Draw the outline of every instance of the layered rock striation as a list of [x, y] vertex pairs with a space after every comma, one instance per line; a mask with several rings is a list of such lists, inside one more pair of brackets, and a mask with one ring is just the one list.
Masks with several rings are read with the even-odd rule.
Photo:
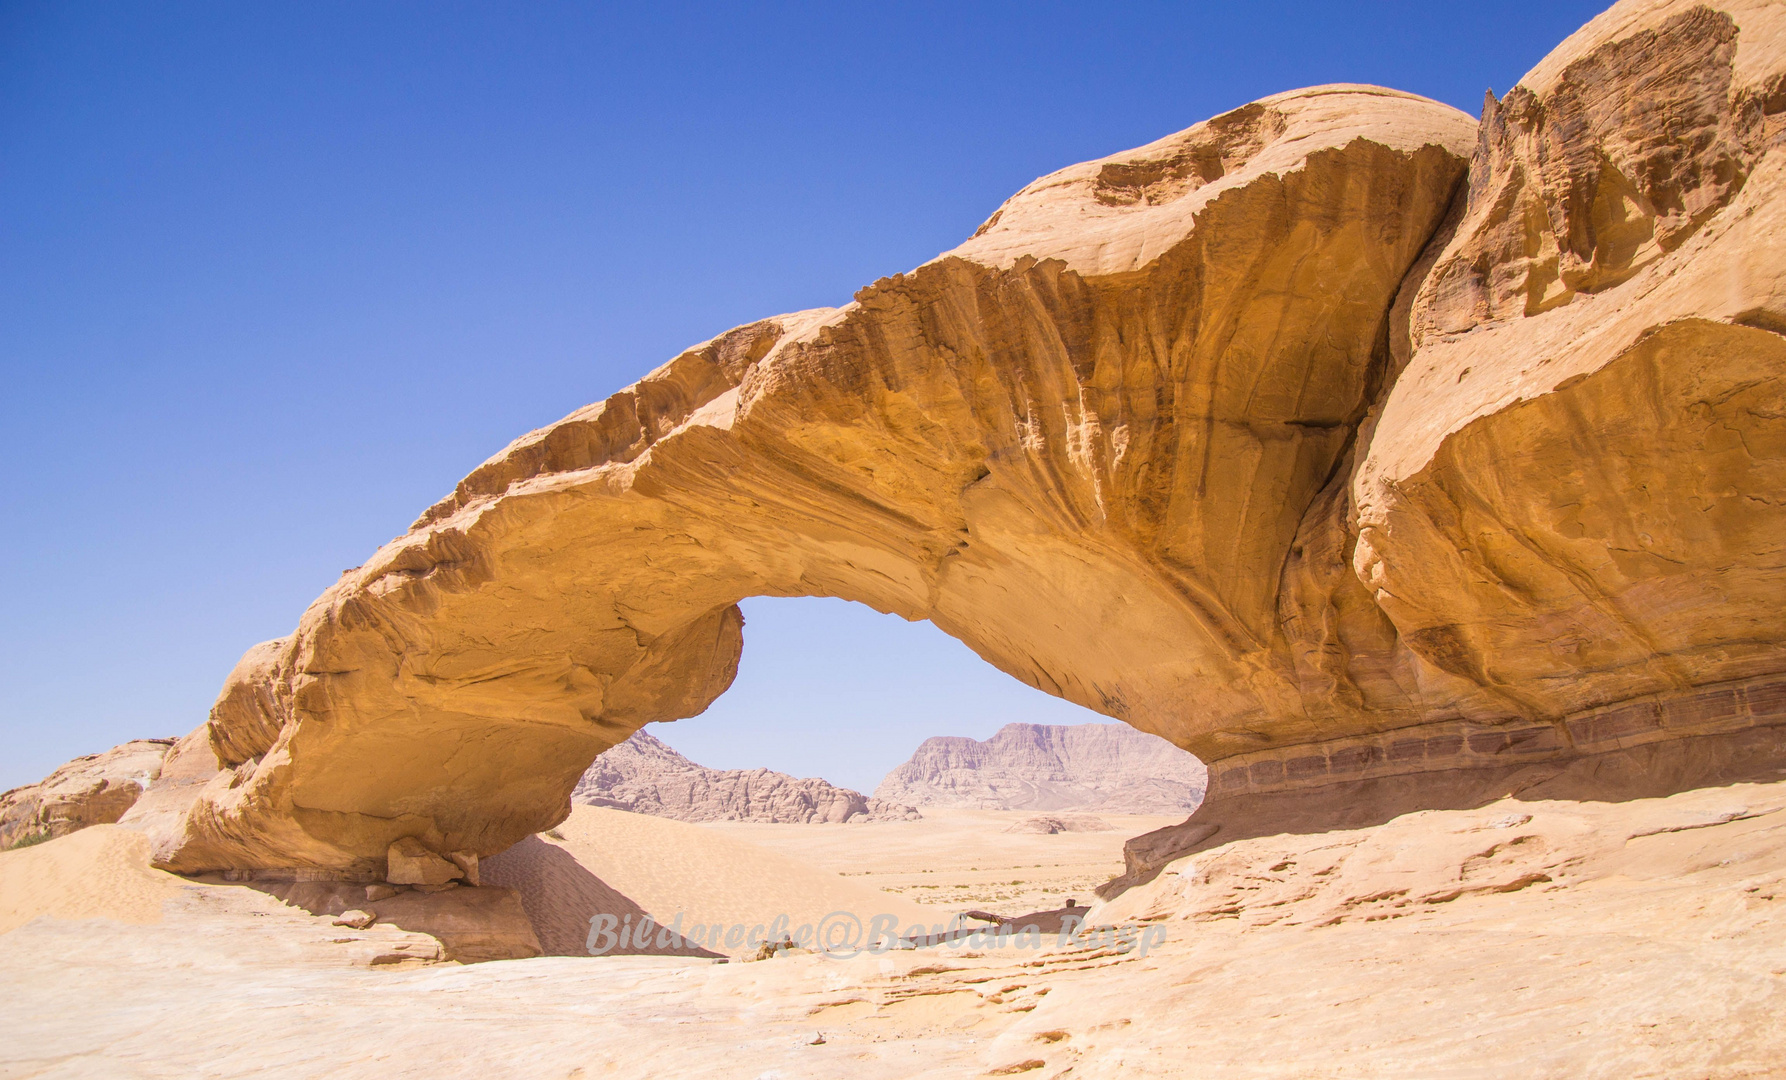
[[573, 803], [612, 808], [691, 822], [740, 821], [791, 824], [837, 823], [919, 819], [916, 808], [837, 787], [819, 778], [799, 778], [769, 769], [719, 770], [698, 765], [642, 729], [624, 742], [603, 752], [583, 775], [570, 795]]
[[[1716, 782], [1786, 762], [1778, 673], [1786, 672], [1786, 414], [1780, 129], [1786, 120], [1786, 30], [1777, 3], [1626, 0], [1575, 34], [1477, 121], [1433, 101], [1373, 87], [1323, 86], [1263, 99], [1148, 146], [1052, 173], [1014, 195], [960, 248], [861, 290], [851, 304], [754, 322], [688, 351], [628, 389], [513, 443], [312, 604], [291, 636], [253, 648], [228, 680], [178, 793], [155, 803], [156, 858], [172, 869], [297, 866], [377, 874], [392, 842], [409, 836], [433, 851], [491, 853], [560, 819], [588, 763], [646, 723], [698, 714], [735, 675], [743, 627], [736, 601], [754, 595], [845, 597], [941, 627], [1013, 677], [1169, 740], [1212, 764], [1205, 820], [1230, 827], [1283, 794], [1349, 813], [1590, 774], [1602, 795], [1645, 784]], [[1572, 764], [1612, 753], [1616, 768]]]
[[1392, 382], [1360, 428], [1355, 467], [1330, 496], [1346, 533], [1295, 550], [1285, 577], [1331, 581], [1318, 677], [1352, 687], [1377, 720], [1375, 733], [1320, 732], [1229, 756], [1212, 769], [1210, 807], [1187, 824], [1132, 841], [1125, 883], [1146, 879], [1171, 856], [1264, 831], [1384, 820], [1403, 809], [1474, 806], [1498, 796], [1589, 798], [1659, 795], [1699, 785], [1786, 776], [1786, 507], [1776, 495], [1786, 481], [1786, 232], [1786, 15], [1773, 3], [1622, 2], [1576, 33], [1502, 98], [1487, 98], [1466, 192], [1440, 239], [1396, 302], [1408, 334], [1392, 336]]
[[985, 741], [943, 735], [925, 740], [910, 759], [890, 772], [874, 792], [878, 798], [911, 805], [1016, 810], [1078, 810], [1128, 814], [1186, 813], [1197, 808], [1205, 790], [1206, 770], [1199, 760], [1164, 740], [1118, 724], [1049, 725], [1010, 723]]
[[1361, 454], [1334, 503], [1346, 536], [1294, 550], [1285, 580], [1324, 578], [1338, 585], [1319, 617], [1330, 630], [1315, 653], [1320, 678], [1351, 689], [1389, 735], [1350, 742], [1307, 738], [1323, 757], [1276, 748], [1216, 772], [1214, 789], [1259, 790], [1310, 776], [1553, 758], [1684, 736], [1746, 729], [1778, 716], [1780, 687], [1769, 677], [1786, 669], [1786, 511], [1773, 493], [1786, 481], [1786, 276], [1781, 133], [1786, 130], [1786, 25], [1776, 4], [1621, 3], [1576, 34], [1502, 98], [1487, 100], [1467, 190], [1427, 272], [1411, 280], [1396, 305], [1407, 312], [1408, 336], [1392, 335], [1392, 383], [1360, 428]]

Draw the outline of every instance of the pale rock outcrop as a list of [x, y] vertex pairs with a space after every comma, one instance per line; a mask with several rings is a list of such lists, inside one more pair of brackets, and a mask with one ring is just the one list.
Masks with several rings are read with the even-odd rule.
[[946, 735], [925, 740], [910, 759], [889, 773], [875, 791], [878, 798], [926, 806], [1016, 810], [1089, 810], [1128, 814], [1184, 813], [1195, 809], [1203, 796], [1207, 771], [1199, 760], [1164, 740], [1118, 724], [1049, 725], [1010, 723], [985, 741]]
[[1588, 707], [1786, 670], [1786, 608], [1779, 602], [1786, 554], [1786, 509], [1773, 495], [1786, 487], [1786, 260], [1786, 59], [1775, 37], [1756, 33], [1781, 22], [1778, 4], [1624, 3], [1573, 37], [1501, 100], [1488, 100], [1461, 224], [1411, 301], [1411, 356], [1386, 399], [1351, 487], [1360, 534], [1353, 567], [1403, 641], [1433, 666], [1491, 691], [1506, 715], [1554, 722]]
[[624, 742], [603, 752], [584, 774], [571, 794], [572, 802], [694, 822], [727, 820], [796, 824], [860, 822], [874, 820], [916, 820], [920, 815], [915, 808], [840, 788], [818, 778], [799, 778], [764, 768], [745, 770], [717, 770], [696, 764], [642, 729]]
[[1173, 742], [1211, 763], [1209, 797], [1196, 820], [1229, 836], [1286, 813], [1273, 799], [1366, 818], [1557, 783], [1595, 797], [1765, 775], [1786, 763], [1786, 408], [1786, 367], [1785, 26], [1778, 3], [1629, 0], [1572, 37], [1477, 122], [1438, 103], [1373, 87], [1329, 86], [1275, 95], [1141, 148], [1052, 173], [1015, 194], [967, 243], [911, 272], [873, 283], [847, 306], [764, 319], [694, 348], [621, 393], [515, 442], [309, 607], [290, 637], [255, 647], [231, 675], [179, 786], [139, 817], [165, 867], [307, 867], [375, 875], [394, 840], [485, 856], [560, 820], [587, 764], [646, 723], [698, 714], [736, 674], [743, 597], [840, 595], [943, 628], [1012, 676]]
[[1329, 582], [1326, 601], [1300, 604], [1296, 625], [1322, 627], [1310, 650], [1309, 675], [1342, 689], [1366, 708], [1358, 724], [1281, 733], [1271, 748], [1233, 755], [1212, 773], [1212, 794], [1267, 791], [1374, 775], [1553, 762], [1647, 742], [1769, 726], [1778, 721], [1776, 674], [1786, 670], [1786, 514], [1776, 494], [1786, 482], [1786, 224], [1786, 23], [1777, 4], [1621, 3], [1573, 36], [1500, 100], [1488, 100], [1466, 195], [1427, 273], [1413, 277], [1396, 303], [1392, 384], [1362, 425], [1353, 472], [1329, 486], [1330, 514], [1306, 520], [1285, 583]]
[[39, 783], [10, 790], [0, 795], [0, 850], [28, 840], [59, 837], [92, 825], [117, 823], [161, 773], [162, 763], [175, 739], [143, 739], [127, 742], [102, 753], [80, 757], [61, 766]]
[[[370, 903], [371, 891], [353, 883], [327, 880], [261, 880], [246, 886], [315, 915], [326, 917], [332, 925], [362, 930], [373, 927], [405, 931], [437, 942], [433, 956], [417, 956], [413, 959], [443, 959], [468, 964], [499, 960], [531, 958], [542, 954], [542, 947], [521, 897], [514, 889], [499, 886], [463, 887], [456, 884], [418, 885], [387, 893]], [[402, 951], [372, 964], [401, 962], [413, 958]]]
[[461, 869], [451, 861], [434, 854], [413, 837], [403, 837], [388, 847], [385, 880], [391, 884], [424, 885], [443, 885], [462, 877]]

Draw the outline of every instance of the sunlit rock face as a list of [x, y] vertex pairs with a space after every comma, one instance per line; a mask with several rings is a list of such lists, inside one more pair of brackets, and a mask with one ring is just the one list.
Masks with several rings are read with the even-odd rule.
[[[157, 857], [171, 869], [312, 867], [375, 876], [392, 841], [411, 835], [433, 850], [494, 852], [561, 819], [585, 766], [645, 723], [697, 714], [733, 680], [744, 628], [735, 602], [753, 595], [842, 597], [937, 625], [1016, 678], [1166, 738], [1210, 762], [1210, 801], [1379, 777], [1562, 759], [1598, 748], [1765, 723], [1767, 674], [1784, 669], [1782, 350], [1780, 128], [1786, 31], [1776, 5], [1621, 4], [1569, 40], [1478, 122], [1439, 103], [1374, 87], [1328, 86], [1271, 97], [1136, 150], [1062, 170], [1027, 186], [954, 252], [861, 290], [852, 304], [744, 325], [683, 354], [630, 388], [516, 441], [310, 606], [292, 636], [251, 649], [220, 696], [207, 736], [219, 769], [179, 816], [157, 811]], [[1615, 709], [1636, 698], [1658, 718], [1646, 727]]]
[[162, 763], [174, 739], [140, 739], [127, 742], [102, 753], [80, 757], [61, 766], [42, 781], [0, 793], [0, 850], [26, 843], [63, 836], [92, 825], [114, 823], [126, 813], [160, 774]]
[[1786, 221], [1780, 136], [1786, 127], [1782, 16], [1779, 5], [1621, 4], [1573, 37], [1485, 113], [1462, 222], [1412, 302], [1412, 358], [1389, 394], [1352, 487], [1362, 532], [1353, 566], [1404, 641], [1427, 661], [1502, 696], [1507, 713], [1550, 720], [1603, 703], [1786, 669], [1786, 613], [1780, 581], [1786, 552], [1786, 398]]
[[[1124, 885], [1144, 880], [1169, 858], [1243, 836], [1381, 821], [1407, 809], [1469, 807], [1500, 797], [1623, 798], [1786, 773], [1786, 366], [1786, 155], [1786, 9], [1776, 4], [1620, 3], [1576, 33], [1502, 98], [1487, 100], [1465, 197], [1396, 302], [1387, 394], [1361, 424], [1351, 474], [1331, 491], [1333, 513], [1303, 519], [1313, 541], [1292, 552], [1282, 584], [1288, 601], [1311, 580], [1330, 586], [1328, 607], [1310, 601], [1284, 608], [1293, 641], [1324, 627], [1311, 669], [1361, 692], [1376, 722], [1275, 741], [1211, 764], [1211, 799], [1190, 822], [1132, 841]], [[1420, 705], [1397, 707], [1385, 674]]]
[[[1596, 707], [1649, 695], [1696, 697], [1693, 687], [1735, 683], [1786, 669], [1786, 502], [1786, 339], [1786, 155], [1786, 16], [1777, 4], [1622, 3], [1572, 37], [1501, 100], [1487, 103], [1462, 221], [1412, 301], [1411, 357], [1366, 433], [1369, 449], [1351, 483], [1360, 533], [1352, 566], [1403, 641], [1426, 662], [1499, 696], [1504, 714], [1557, 725], [1564, 743], [1592, 742], [1594, 734], [1559, 723]], [[1698, 710], [1726, 721], [1755, 710], [1720, 699]], [[1620, 736], [1659, 737], [1664, 724]]]
[[1209, 754], [1211, 732], [1330, 708], [1304, 695], [1279, 623], [1277, 578], [1305, 511], [1334, 476], [1387, 371], [1388, 307], [1462, 182], [1476, 123], [1428, 99], [1368, 87], [1323, 87], [1269, 98], [1137, 150], [1051, 174], [1016, 195], [965, 245], [911, 272], [869, 285], [845, 308], [804, 312], [741, 327], [685, 353], [634, 386], [515, 442], [310, 607], [292, 637], [252, 650], [224, 690], [210, 728], [225, 774], [203, 793], [159, 856], [170, 867], [320, 865], [373, 872], [392, 839], [413, 834], [437, 850], [497, 850], [560, 819], [575, 781], [596, 754], [645, 723], [698, 714], [734, 678], [741, 642], [740, 598], [831, 594], [938, 625], [1017, 678]]

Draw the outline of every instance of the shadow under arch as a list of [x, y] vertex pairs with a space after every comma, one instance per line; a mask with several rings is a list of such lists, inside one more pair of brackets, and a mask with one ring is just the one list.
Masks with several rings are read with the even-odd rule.
[[[655, 919], [663, 913], [648, 913], [639, 903], [609, 885], [583, 865], [571, 853], [531, 835], [479, 866], [483, 883], [512, 889], [518, 894], [539, 939], [543, 956], [587, 956], [591, 918], [599, 914], [610, 914], [632, 926], [641, 925], [647, 917]], [[640, 955], [718, 958], [726, 955], [680, 940], [659, 945], [669, 934], [652, 934], [647, 945], [638, 945], [630, 934], [603, 955]]]

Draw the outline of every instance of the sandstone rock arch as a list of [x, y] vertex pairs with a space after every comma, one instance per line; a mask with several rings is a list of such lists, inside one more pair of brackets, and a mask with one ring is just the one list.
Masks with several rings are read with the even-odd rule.
[[[1781, 490], [1781, 262], [1776, 33], [1745, 6], [1632, 3], [1591, 24], [1478, 123], [1442, 104], [1380, 88], [1330, 85], [1271, 97], [1139, 149], [1063, 170], [1028, 185], [954, 252], [861, 290], [850, 305], [753, 322], [684, 353], [628, 389], [516, 441], [310, 606], [293, 635], [252, 649], [232, 675], [203, 734], [181, 745], [195, 766], [156, 851], [170, 869], [295, 867], [376, 874], [390, 842], [409, 835], [438, 852], [491, 853], [558, 821], [577, 777], [597, 753], [646, 723], [700, 712], [736, 674], [745, 596], [835, 595], [940, 626], [1012, 676], [1176, 742], [1212, 762], [1212, 795], [1240, 797], [1355, 778], [1553, 759], [1629, 740], [1754, 726], [1769, 706], [1761, 677], [1786, 669], [1781, 510], [1763, 493]], [[1671, 730], [1602, 719], [1636, 700], [1701, 702]], [[1612, 107], [1637, 79], [1667, 100], [1656, 114]], [[1672, 515], [1633, 512], [1632, 491], [1676, 492]], [[1745, 449], [1708, 469], [1707, 440], [1732, 438]], [[1719, 590], [1740, 579], [1745, 596], [1724, 606]]]
[[634, 386], [511, 445], [311, 606], [293, 637], [254, 649], [235, 672], [213, 715], [211, 740], [236, 785], [196, 803], [171, 865], [362, 865], [412, 833], [438, 849], [494, 850], [553, 823], [588, 760], [644, 723], [696, 714], [733, 679], [741, 639], [736, 600], [755, 595], [837, 595], [910, 618], [929, 618], [1003, 669], [1048, 691], [1180, 741], [1298, 708], [1289, 658], [1274, 632], [1274, 580], [1306, 507], [1333, 478], [1385, 372], [1389, 303], [1449, 206], [1476, 126], [1449, 107], [1391, 91], [1334, 86], [1269, 99], [1134, 152], [1047, 176], [1011, 199], [969, 243], [917, 270], [872, 284], [844, 309], [802, 312], [741, 327], [685, 353]]

